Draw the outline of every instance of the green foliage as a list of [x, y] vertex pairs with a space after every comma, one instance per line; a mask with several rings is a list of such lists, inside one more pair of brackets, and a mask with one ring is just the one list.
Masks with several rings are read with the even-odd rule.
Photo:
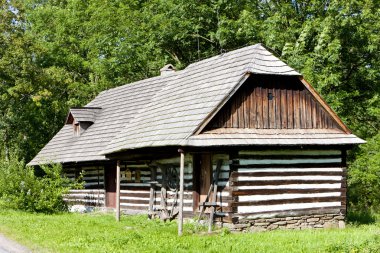
[[120, 222], [115, 221], [114, 215], [104, 214], [74, 214], [70, 213], [49, 215], [41, 214], [33, 214], [21, 212], [0, 211], [0, 232], [28, 246], [36, 252], [111, 252], [277, 252], [377, 252], [380, 229], [379, 224], [355, 226], [349, 226], [345, 229], [303, 230], [276, 231], [257, 233], [229, 233], [227, 229], [211, 235], [197, 231], [193, 232], [194, 225], [187, 222], [184, 226], [184, 236], [178, 237], [177, 233], [177, 225], [175, 221], [165, 223], [158, 220], [148, 220], [146, 216], [122, 216]]
[[68, 179], [61, 176], [61, 165], [43, 166], [42, 169], [45, 175], [41, 177], [36, 176], [33, 169], [30, 167], [25, 167], [24, 162], [18, 160], [14, 156], [8, 161], [4, 159], [0, 161], [0, 206], [3, 208], [7, 208], [32, 212], [55, 213], [53, 212], [67, 211], [67, 206], [63, 200], [63, 196], [70, 188], [74, 184]]
[[329, 246], [326, 250], [326, 252], [369, 252], [367, 253], [374, 252], [380, 252], [380, 245], [379, 243], [380, 239], [380, 235], [378, 234], [377, 234], [359, 244], [353, 242], [341, 244], [333, 245]]
[[355, 208], [351, 208], [348, 210], [347, 217], [347, 221], [351, 224], [368, 224], [375, 223], [376, 221], [376, 214], [374, 213], [370, 210], [364, 210], [363, 208], [357, 209], [359, 208], [353, 209]]
[[352, 208], [356, 209], [360, 209], [368, 211], [372, 209], [376, 211], [380, 210], [380, 137], [380, 133], [379, 133], [368, 141], [369, 142], [361, 146], [354, 162], [350, 165], [348, 182], [350, 203]]

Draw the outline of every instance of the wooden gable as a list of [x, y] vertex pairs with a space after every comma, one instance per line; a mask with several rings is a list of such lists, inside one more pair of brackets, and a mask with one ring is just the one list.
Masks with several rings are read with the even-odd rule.
[[254, 75], [252, 75], [247, 80], [211, 120], [203, 130], [206, 131], [223, 128], [240, 128], [263, 129], [336, 129], [346, 131], [345, 126], [335, 114], [311, 87], [303, 80], [295, 76]]

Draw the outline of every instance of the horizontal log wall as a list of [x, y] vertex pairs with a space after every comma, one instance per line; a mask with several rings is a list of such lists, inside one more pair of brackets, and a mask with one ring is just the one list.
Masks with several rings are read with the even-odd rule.
[[74, 167], [64, 168], [63, 172], [64, 176], [72, 180], [76, 180], [80, 179], [81, 176], [84, 183], [85, 190], [86, 189], [104, 189], [104, 167], [102, 166], [84, 166], [82, 167]]
[[346, 201], [345, 170], [342, 166], [342, 155], [340, 150], [302, 150], [296, 151], [288, 150], [278, 151], [241, 151], [232, 165], [233, 169], [230, 179], [230, 186], [232, 189], [232, 207], [236, 209], [235, 217], [242, 218], [254, 218], [281, 215], [301, 214], [314, 211], [317, 213], [327, 208], [330, 214], [332, 209], [336, 211], [336, 213], [345, 212]]
[[228, 216], [228, 214], [232, 212], [231, 206], [232, 202], [232, 196], [231, 192], [229, 178], [230, 180], [230, 159], [228, 154], [214, 154], [212, 157], [212, 161], [213, 173], [215, 173], [217, 165], [219, 160], [222, 160], [222, 164], [218, 180], [218, 184], [217, 203], [219, 206], [216, 210], [222, 212], [226, 215], [224, 216]]
[[81, 178], [83, 182], [84, 189], [80, 189], [72, 190], [63, 198], [67, 201], [69, 205], [75, 205], [98, 206], [104, 206], [105, 201], [104, 178], [104, 167], [99, 165], [100, 166], [80, 166], [76, 167], [64, 168], [63, 172], [66, 177], [72, 180], [77, 180]]
[[[166, 168], [173, 172], [171, 182], [168, 182], [167, 191], [166, 193], [167, 207], [170, 210], [175, 197], [176, 181], [174, 175], [179, 175], [179, 165], [180, 161], [179, 156], [171, 159], [165, 159], [146, 162], [126, 162], [126, 166], [121, 166], [121, 197], [120, 204], [122, 209], [127, 210], [134, 210], [143, 213], [147, 212], [149, 207], [150, 191], [150, 182], [154, 180], [158, 182], [154, 192], [154, 208], [159, 210], [161, 202], [161, 188], [163, 176], [163, 169]], [[187, 155], [185, 158], [185, 173], [184, 212], [188, 214], [193, 213], [193, 206], [192, 177], [193, 169], [191, 156]], [[140, 180], [136, 180], [136, 170], [140, 175]], [[128, 169], [131, 174], [131, 178], [127, 177], [126, 172]], [[155, 172], [155, 179], [152, 173], [153, 169]]]
[[70, 205], [76, 205], [95, 206], [104, 206], [105, 200], [105, 190], [103, 189], [94, 189], [92, 190], [81, 189], [77, 190], [70, 190], [69, 193], [64, 196], [64, 200]]

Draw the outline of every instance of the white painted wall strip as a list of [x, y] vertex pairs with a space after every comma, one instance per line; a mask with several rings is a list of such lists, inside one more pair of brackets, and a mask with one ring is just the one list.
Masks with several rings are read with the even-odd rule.
[[[129, 197], [121, 196], [123, 197], [119, 197], [123, 200], [134, 200], [149, 201], [149, 198], [133, 197]], [[191, 203], [194, 201], [191, 199], [184, 199], [184, 203]], [[174, 200], [172, 198], [168, 198], [166, 199], [168, 203], [172, 203]], [[159, 197], [154, 199], [156, 200], [154, 201], [161, 201], [161, 198]], [[177, 200], [178, 202], [178, 199]]]
[[[150, 191], [146, 191], [132, 190], [121, 190], [120, 192], [124, 194], [128, 194], [128, 193], [132, 194], [139, 193], [150, 194]], [[192, 191], [184, 191], [184, 195], [192, 195]], [[172, 191], [167, 191], [167, 194], [174, 194], [174, 192]], [[158, 191], [160, 190], [156, 191], [156, 192], [160, 192]]]
[[262, 160], [244, 159], [240, 159], [239, 162], [240, 165], [253, 165], [272, 164], [279, 164], [277, 165], [286, 164], [297, 164], [310, 163], [314, 164], [319, 163], [339, 163], [341, 162], [341, 158], [334, 158], [314, 159], [309, 158], [307, 159], [291, 159], [287, 160], [277, 159], [266, 159]]
[[100, 204], [104, 204], [104, 200], [96, 199], [73, 199], [63, 198], [64, 201], [78, 203], [83, 203]]
[[246, 151], [241, 151], [240, 150], [239, 155], [340, 155], [342, 151], [338, 150], [278, 150], [258, 151], [254, 151], [244, 150]]
[[291, 204], [275, 205], [255, 206], [239, 206], [238, 209], [238, 213], [256, 213], [270, 211], [284, 211], [288, 210], [295, 209], [299, 210], [309, 208], [332, 207], [341, 205], [341, 202], [319, 202], [315, 203], [303, 203]]
[[244, 201], [251, 201], [270, 200], [271, 200], [292, 199], [310, 197], [337, 197], [341, 196], [341, 192], [329, 192], [327, 193], [321, 193], [301, 194], [286, 194], [266, 195], [255, 195], [243, 196], [239, 196], [239, 202]]
[[229, 181], [218, 181], [217, 185], [220, 186], [225, 187], [229, 186]]
[[84, 197], [88, 198], [86, 197], [91, 198], [104, 198], [105, 195], [103, 194], [83, 194], [71, 193], [66, 195], [69, 195], [67, 196], [74, 197]]
[[342, 172], [343, 170], [342, 168], [336, 167], [333, 167], [329, 168], [240, 168], [236, 171], [241, 172]]
[[[149, 208], [149, 204], [141, 204], [125, 203], [120, 203], [121, 206], [126, 207], [146, 207], [147, 209]], [[184, 207], [184, 211], [193, 211], [193, 207], [185, 206]], [[156, 209], [158, 209], [161, 207], [158, 205], [154, 205], [155, 210]], [[170, 207], [167, 208], [170, 210]]]
[[99, 189], [75, 189], [77, 190], [72, 190], [68, 191], [71, 193], [72, 192], [77, 192], [92, 193], [97, 194], [98, 192], [101, 193], [105, 193], [105, 190], [101, 189], [97, 190]]
[[306, 175], [308, 176], [273, 176], [253, 177], [238, 176], [238, 181], [266, 181], [287, 180], [302, 180], [306, 181], [313, 180], [326, 180], [341, 181], [343, 177], [339, 176], [310, 176]]
[[256, 186], [240, 186], [236, 187], [240, 190], [251, 189], [318, 189], [333, 188], [340, 189], [341, 187], [341, 183], [336, 183], [332, 184], [298, 184], [280, 185], [276, 185]]

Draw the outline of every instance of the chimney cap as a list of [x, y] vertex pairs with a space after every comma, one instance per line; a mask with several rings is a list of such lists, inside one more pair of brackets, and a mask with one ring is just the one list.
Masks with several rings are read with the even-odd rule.
[[176, 69], [172, 64], [168, 64], [166, 65], [162, 68], [160, 69], [161, 75], [162, 76], [170, 74], [176, 71]]

